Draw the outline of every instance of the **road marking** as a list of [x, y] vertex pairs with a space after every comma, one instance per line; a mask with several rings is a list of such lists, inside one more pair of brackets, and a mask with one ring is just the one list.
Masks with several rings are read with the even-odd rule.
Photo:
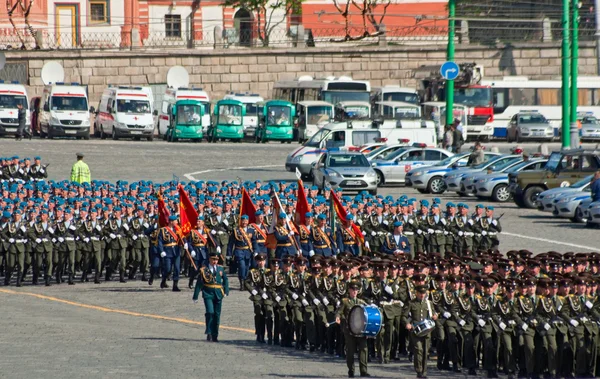
[[506, 232], [502, 232], [501, 235], [505, 235], [517, 237], [521, 238], [550, 243], [557, 244], [574, 247], [576, 248], [587, 249], [594, 251], [596, 251], [598, 247], [594, 247], [575, 244], [559, 241], [542, 238], [534, 237], [518, 234]]
[[276, 165], [269, 165], [257, 166], [239, 167], [235, 167], [216, 169], [209, 169], [190, 173], [184, 174], [184, 178], [185, 177], [189, 180], [196, 180], [194, 176], [194, 175], [198, 175], [213, 172], [220, 172], [236, 170], [250, 169], [261, 168], [266, 168], [279, 167], [282, 165], [280, 164]]
[[[83, 308], [110, 313], [114, 313], [131, 316], [148, 318], [160, 320], [171, 321], [187, 324], [205, 326], [205, 322], [196, 321], [183, 318], [172, 317], [150, 314], [141, 313], [118, 309], [109, 308], [71, 301], [58, 298], [34, 293], [10, 290], [6, 289], [0, 289], [0, 293], [4, 293], [14, 295], [22, 295], [29, 296], [41, 299], [70, 305]], [[220, 329], [245, 332], [255, 334], [254, 330], [229, 326], [220, 325]]]

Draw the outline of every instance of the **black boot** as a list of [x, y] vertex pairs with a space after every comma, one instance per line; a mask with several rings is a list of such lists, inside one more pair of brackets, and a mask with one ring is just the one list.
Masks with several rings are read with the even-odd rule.
[[111, 270], [108, 266], [106, 269], [105, 277], [105, 281], [111, 281], [112, 277], [111, 279], [112, 274]]
[[39, 284], [38, 281], [39, 274], [35, 268], [34, 270], [32, 280], [32, 285], [37, 285]]
[[82, 284], [83, 282], [87, 282], [88, 281], [87, 278], [87, 271], [85, 270], [82, 273], [80, 282], [81, 280]]
[[100, 270], [96, 269], [96, 271], [94, 281], [95, 284], [100, 284]]
[[68, 283], [69, 285], [73, 285], [75, 284], [74, 281], [74, 274], [70, 273], [68, 276]]
[[160, 288], [164, 289], [169, 288], [168, 284], [166, 282], [167, 279], [166, 278], [162, 278], [161, 285], [160, 283]]
[[242, 279], [239, 279], [239, 284], [240, 288], [239, 289], [240, 291], [244, 291], [244, 285]]
[[22, 274], [19, 270], [17, 273], [16, 284], [17, 287], [22, 287], [22, 283], [21, 282], [22, 278]]
[[46, 275], [44, 279], [45, 279], [45, 286], [47, 287], [51, 286], [50, 281], [51, 277], [50, 279], [50, 276]]
[[120, 275], [120, 283], [126, 283], [125, 277], [125, 273], [124, 270], [120, 270], [119, 277]]
[[151, 285], [152, 285], [154, 280], [154, 276], [155, 276], [153, 272], [151, 272], [150, 277], [148, 281], [148, 284]]
[[192, 277], [190, 277], [188, 283], [188, 287], [189, 289], [193, 289], [193, 284], [194, 278]]
[[175, 280], [173, 286], [172, 291], [174, 292], [178, 292], [182, 291], [178, 288], [178, 280]]
[[147, 281], [146, 272], [143, 272], [142, 274], [141, 281]]

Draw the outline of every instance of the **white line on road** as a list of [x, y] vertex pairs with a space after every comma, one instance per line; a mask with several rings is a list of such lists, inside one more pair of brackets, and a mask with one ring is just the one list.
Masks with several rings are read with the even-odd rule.
[[594, 251], [598, 249], [598, 246], [594, 247], [575, 244], [564, 242], [553, 240], [542, 238], [534, 237], [518, 234], [506, 232], [502, 232], [501, 235], [513, 236], [515, 237], [533, 240], [550, 243], [557, 244], [574, 247], [576, 248], [587, 249]]
[[189, 180], [196, 180], [194, 176], [197, 175], [213, 172], [233, 171], [234, 170], [252, 169], [259, 168], [266, 168], [279, 167], [282, 165], [280, 164], [276, 165], [266, 165], [260, 166], [238, 167], [223, 168], [217, 169], [209, 169], [195, 172], [186, 174], [183, 175]]

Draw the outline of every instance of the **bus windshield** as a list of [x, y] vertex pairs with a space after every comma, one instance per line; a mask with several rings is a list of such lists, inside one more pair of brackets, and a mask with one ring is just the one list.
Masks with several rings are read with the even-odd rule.
[[382, 101], [397, 101], [415, 104], [419, 104], [419, 97], [416, 93], [398, 92], [394, 92], [390, 93], [384, 93], [382, 96]]
[[201, 119], [202, 105], [186, 104], [188, 105], [177, 105], [177, 125], [186, 126], [201, 126]]
[[369, 92], [354, 92], [332, 91], [322, 91], [322, 100], [332, 104], [336, 104], [340, 102], [349, 101], [356, 101], [369, 102], [370, 98]]
[[267, 126], [291, 126], [291, 108], [288, 106], [268, 106], [268, 112]]
[[51, 96], [51, 110], [56, 111], [66, 111], [70, 110], [77, 111], [88, 111], [87, 99], [85, 97], [63, 96]]
[[395, 118], [398, 119], [417, 119], [421, 117], [420, 109], [417, 107], [396, 107], [395, 110]]
[[242, 125], [242, 107], [239, 105], [233, 105], [222, 105], [219, 107], [219, 111], [217, 123], [221, 125], [240, 126]]
[[117, 99], [117, 112], [130, 113], [142, 114], [146, 114], [150, 113], [150, 105], [149, 101], [143, 100]]
[[455, 90], [454, 99], [455, 103], [462, 104], [466, 106], [473, 107], [492, 107], [492, 93], [491, 88], [459, 88]]
[[5, 95], [0, 95], [0, 109], [13, 109], [17, 108], [17, 104], [22, 104], [25, 109], [28, 109], [28, 105], [25, 96]]
[[307, 109], [307, 124], [311, 125], [315, 125], [329, 122], [332, 117], [332, 108], [329, 106], [308, 106]]

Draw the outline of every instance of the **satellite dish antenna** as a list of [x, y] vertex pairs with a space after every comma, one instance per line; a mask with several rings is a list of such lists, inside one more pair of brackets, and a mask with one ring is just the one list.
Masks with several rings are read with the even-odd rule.
[[189, 75], [187, 70], [182, 66], [174, 66], [169, 69], [167, 76], [167, 82], [168, 86], [175, 89], [184, 88], [189, 86]]
[[45, 85], [52, 84], [50, 83], [64, 82], [64, 69], [60, 63], [56, 61], [51, 61], [44, 64], [41, 73], [41, 78]]
[[4, 67], [6, 63], [6, 57], [4, 53], [2, 52], [0, 52], [0, 69], [1, 71]]

